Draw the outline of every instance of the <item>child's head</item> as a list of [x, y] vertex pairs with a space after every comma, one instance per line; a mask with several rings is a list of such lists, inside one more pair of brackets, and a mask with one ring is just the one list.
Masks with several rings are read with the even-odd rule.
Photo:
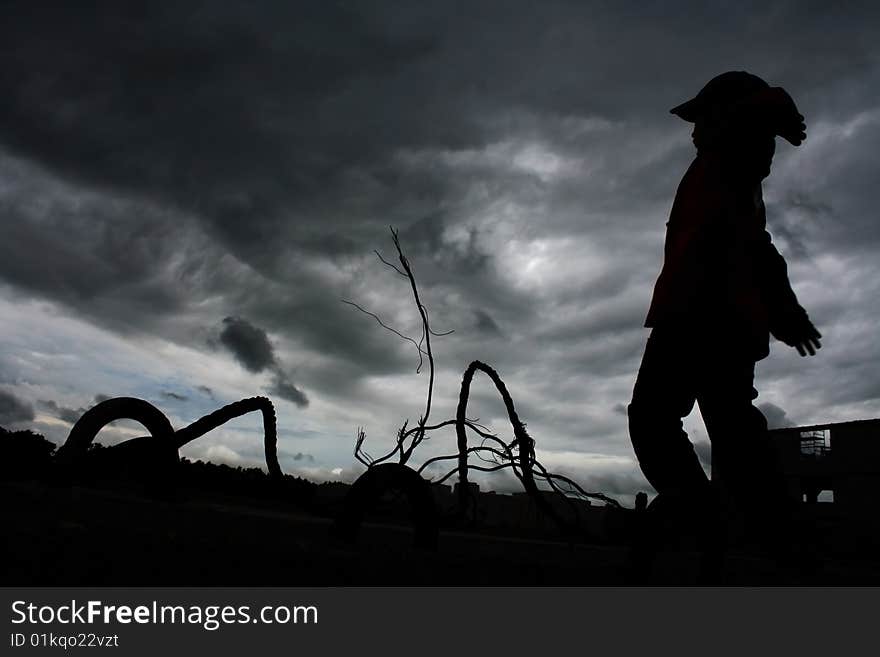
[[732, 174], [755, 181], [759, 181], [768, 176], [775, 151], [775, 135], [761, 126], [739, 121], [720, 121], [707, 118], [696, 121], [693, 132], [693, 141], [700, 153], [713, 157], [722, 162], [726, 169]]
[[694, 98], [672, 109], [671, 112], [694, 124], [694, 142], [700, 152], [711, 152], [717, 154], [749, 176], [760, 179], [768, 175], [775, 148], [775, 136], [781, 136], [794, 145], [799, 145], [806, 136], [803, 119], [790, 96], [780, 87], [770, 87], [763, 79], [743, 71], [731, 71], [711, 79]]

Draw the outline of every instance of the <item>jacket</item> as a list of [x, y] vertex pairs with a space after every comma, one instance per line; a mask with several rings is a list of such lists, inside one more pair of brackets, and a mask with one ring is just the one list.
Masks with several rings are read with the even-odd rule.
[[[696, 331], [700, 336], [743, 344], [756, 361], [769, 354], [769, 335], [790, 325], [800, 314], [807, 315], [799, 304], [789, 282], [785, 261], [774, 246], [766, 229], [766, 217], [760, 182], [733, 175], [716, 159], [699, 153], [679, 184], [667, 226], [663, 267], [656, 283], [645, 327], [674, 327]], [[718, 344], [722, 349], [730, 345]]]

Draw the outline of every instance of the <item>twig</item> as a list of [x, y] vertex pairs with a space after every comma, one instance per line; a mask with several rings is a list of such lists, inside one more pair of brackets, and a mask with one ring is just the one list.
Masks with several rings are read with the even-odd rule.
[[422, 355], [425, 353], [420, 344], [410, 337], [385, 324], [378, 315], [366, 310], [356, 303], [345, 299], [340, 299], [344, 303], [354, 307], [361, 312], [374, 318], [379, 325], [397, 335], [403, 339], [408, 341], [415, 345], [419, 354], [419, 364], [416, 370], [417, 374], [419, 372], [423, 364]]

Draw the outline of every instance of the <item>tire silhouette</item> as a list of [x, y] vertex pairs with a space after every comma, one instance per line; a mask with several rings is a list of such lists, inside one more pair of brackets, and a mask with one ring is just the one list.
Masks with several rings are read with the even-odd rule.
[[148, 431], [152, 440], [161, 441], [176, 450], [173, 440], [174, 430], [169, 420], [157, 407], [142, 399], [127, 397], [118, 397], [101, 402], [84, 413], [74, 425], [67, 439], [58, 452], [57, 458], [60, 463], [71, 464], [84, 455], [100, 430], [113, 421], [124, 419], [130, 419], [141, 423]]
[[411, 508], [411, 520], [414, 530], [414, 547], [432, 550], [437, 548], [438, 536], [438, 525], [435, 501], [429, 483], [411, 467], [397, 463], [385, 463], [370, 468], [356, 480], [346, 495], [342, 514], [337, 520], [335, 529], [338, 536], [344, 540], [352, 543], [356, 541], [365, 515], [378, 501], [386, 491], [401, 490], [406, 496]]
[[[122, 419], [130, 419], [138, 422], [146, 428], [150, 435], [125, 441], [108, 449], [112, 454], [122, 456], [128, 463], [115, 474], [126, 477], [152, 481], [151, 488], [159, 489], [164, 484], [173, 486], [175, 470], [178, 460], [178, 451], [174, 439], [174, 430], [169, 420], [157, 407], [140, 398], [120, 397], [103, 401], [84, 413], [74, 425], [66, 441], [58, 451], [54, 465], [56, 480], [69, 483], [82, 468], [85, 455], [99, 432], [109, 423]], [[118, 468], [120, 462], [109, 460]]]

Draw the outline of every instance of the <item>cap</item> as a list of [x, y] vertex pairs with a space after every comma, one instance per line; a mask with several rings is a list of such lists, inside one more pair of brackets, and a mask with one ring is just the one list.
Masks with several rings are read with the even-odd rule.
[[731, 109], [740, 120], [763, 126], [796, 146], [800, 145], [806, 137], [804, 120], [790, 95], [780, 87], [772, 87], [760, 77], [744, 71], [730, 71], [719, 75], [708, 82], [695, 97], [671, 109], [670, 112], [689, 122], [694, 123], [708, 117], [724, 117]]
[[695, 97], [671, 109], [670, 112], [689, 122], [694, 122], [718, 109], [722, 109], [743, 100], [751, 95], [769, 88], [769, 84], [759, 77], [744, 71], [731, 71], [719, 75], [708, 82]]

